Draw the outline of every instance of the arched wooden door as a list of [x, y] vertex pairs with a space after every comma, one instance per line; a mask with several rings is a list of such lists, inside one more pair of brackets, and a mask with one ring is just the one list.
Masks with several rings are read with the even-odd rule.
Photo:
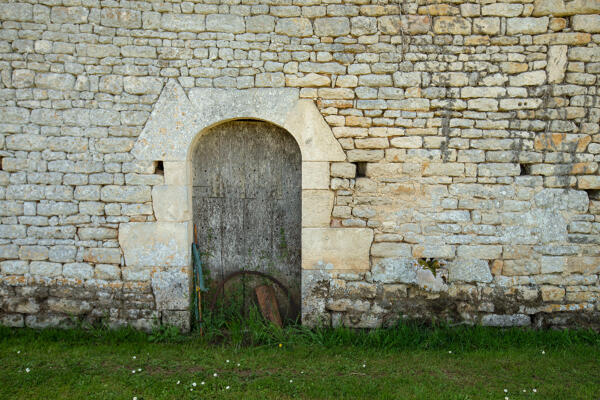
[[289, 289], [296, 301], [300, 301], [301, 266], [301, 152], [295, 140], [286, 130], [266, 122], [251, 120], [236, 120], [213, 127], [200, 138], [193, 152], [193, 217], [198, 233], [204, 264], [214, 281], [219, 282], [230, 273], [243, 269], [267, 272], [283, 282]]

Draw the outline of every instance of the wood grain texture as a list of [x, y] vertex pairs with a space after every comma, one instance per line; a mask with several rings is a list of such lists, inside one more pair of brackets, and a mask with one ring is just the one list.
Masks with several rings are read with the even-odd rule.
[[229, 273], [242, 269], [257, 270], [271, 274], [288, 286], [293, 296], [299, 299], [301, 258], [301, 160], [300, 149], [292, 136], [283, 129], [268, 123], [257, 121], [231, 121], [213, 128], [200, 139], [193, 153], [193, 206], [194, 222], [197, 226], [203, 260], [213, 279], [220, 281]]

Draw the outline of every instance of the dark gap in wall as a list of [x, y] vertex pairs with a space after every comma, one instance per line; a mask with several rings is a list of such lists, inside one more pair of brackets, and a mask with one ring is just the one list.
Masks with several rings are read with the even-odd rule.
[[246, 118], [242, 118], [244, 119], [240, 119], [234, 120], [237, 122], [259, 122], [259, 120]]
[[155, 174], [162, 175], [164, 175], [164, 168], [163, 161], [157, 161], [156, 169], [155, 170]]
[[0, 157], [0, 170], [3, 170], [3, 157]]
[[367, 162], [357, 162], [353, 163], [356, 165], [356, 176], [357, 178], [362, 177], [366, 177], [366, 174]]
[[598, 189], [584, 189], [587, 193], [590, 200], [600, 200], [600, 190]]
[[520, 172], [519, 175], [522, 176], [531, 175], [531, 165], [529, 164], [521, 164], [523, 163], [519, 164], [520, 168]]

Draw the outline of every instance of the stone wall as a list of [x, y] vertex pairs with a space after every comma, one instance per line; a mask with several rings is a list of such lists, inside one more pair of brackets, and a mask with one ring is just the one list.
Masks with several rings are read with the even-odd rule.
[[[69, 0], [0, 2], [0, 257], [0, 324], [39, 327], [70, 324], [73, 316], [148, 329], [155, 320], [187, 326], [187, 284], [188, 252], [175, 262], [154, 264], [147, 251], [123, 257], [130, 241], [159, 241], [153, 248], [172, 251], [162, 243], [190, 229], [161, 222], [154, 205], [168, 179], [182, 179], [168, 171], [170, 159], [137, 157], [132, 150], [161, 94], [183, 88], [183, 98], [202, 88], [222, 88], [230, 92], [253, 88], [296, 88], [299, 98], [314, 101], [343, 151], [347, 160], [325, 159], [334, 198], [328, 225], [336, 232], [366, 232], [355, 246], [343, 242], [344, 251], [367, 249], [352, 261], [347, 253], [331, 262], [312, 255], [303, 262], [303, 318], [306, 323], [326, 322], [361, 327], [380, 326], [404, 317], [474, 322], [490, 325], [600, 325], [600, 177], [597, 172], [600, 150], [598, 76], [600, 72], [600, 2], [595, 0], [449, 1], [390, 1], [248, 0], [182, 2]], [[317, 231], [307, 231], [302, 243], [325, 251]], [[176, 135], [186, 126], [175, 125], [166, 134]]]

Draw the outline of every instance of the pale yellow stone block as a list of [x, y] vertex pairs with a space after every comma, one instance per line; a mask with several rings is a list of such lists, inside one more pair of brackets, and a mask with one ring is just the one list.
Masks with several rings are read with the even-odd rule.
[[334, 199], [334, 192], [327, 190], [302, 190], [302, 223], [303, 227], [329, 227]]
[[174, 162], [166, 161], [163, 163], [164, 169], [164, 176], [166, 185], [191, 185], [191, 167], [189, 161], [185, 161], [181, 162], [178, 161]]
[[335, 270], [348, 270], [365, 271], [370, 269], [369, 254], [371, 244], [373, 240], [373, 233], [371, 229], [363, 228], [303, 228], [302, 233], [302, 265], [303, 269], [322, 269], [329, 268]]
[[302, 162], [302, 189], [329, 189], [330, 173], [329, 162]]
[[158, 221], [165, 221], [178, 222], [191, 220], [191, 192], [188, 185], [164, 185], [160, 186], [155, 186], [152, 190], [152, 194], [153, 206], [155, 217]]

